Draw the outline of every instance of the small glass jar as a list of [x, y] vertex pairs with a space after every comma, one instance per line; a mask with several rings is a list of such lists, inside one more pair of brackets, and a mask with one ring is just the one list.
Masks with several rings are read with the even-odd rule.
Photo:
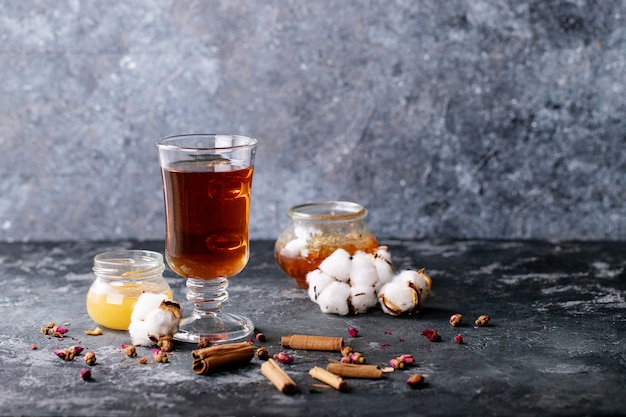
[[139, 296], [144, 292], [165, 294], [168, 299], [172, 299], [172, 290], [162, 274], [165, 268], [162, 255], [156, 252], [144, 250], [117, 250], [95, 255], [93, 270], [96, 277], [88, 291], [86, 299], [87, 310], [90, 317], [97, 323], [108, 328], [118, 330], [127, 330], [130, 323], [130, 318], [135, 304]]
[[290, 219], [289, 225], [279, 236], [275, 244], [275, 258], [282, 271], [294, 279], [298, 287], [305, 289], [309, 287], [306, 282], [306, 275], [311, 271], [317, 269], [321, 262], [339, 248], [343, 248], [352, 255], [359, 250], [374, 253], [378, 247], [377, 239], [367, 228], [363, 222], [368, 213], [364, 207], [356, 203], [343, 201], [329, 201], [309, 203], [292, 207], [286, 212]]

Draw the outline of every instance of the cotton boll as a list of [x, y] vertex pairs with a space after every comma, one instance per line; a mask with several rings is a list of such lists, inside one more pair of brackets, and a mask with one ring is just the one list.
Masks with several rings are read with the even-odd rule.
[[431, 290], [431, 284], [432, 282], [429, 276], [425, 273], [423, 268], [417, 271], [411, 270], [406, 270], [402, 271], [397, 275], [397, 279], [401, 279], [406, 282], [412, 282], [419, 288], [422, 301], [430, 294]]
[[350, 281], [351, 259], [350, 255], [345, 249], [338, 248], [319, 265], [319, 269], [339, 281], [346, 282]]
[[157, 308], [148, 314], [144, 321], [144, 326], [146, 326], [148, 337], [154, 341], [158, 341], [163, 336], [170, 336], [177, 332], [178, 330], [179, 319], [168, 310]]
[[295, 258], [299, 256], [301, 251], [305, 248], [306, 244], [306, 239], [295, 239], [288, 242], [285, 246], [280, 249], [280, 255], [286, 257], [291, 258]]
[[128, 329], [131, 338], [134, 345], [138, 345], [149, 346], [153, 344], [148, 335], [148, 327], [144, 321], [140, 320], [136, 320], [131, 322]]
[[165, 294], [146, 293], [142, 293], [139, 297], [133, 308], [133, 311], [131, 315], [131, 322], [140, 320], [144, 320], [149, 313], [153, 310], [159, 308], [163, 300], [167, 298]]
[[352, 258], [350, 273], [350, 281], [352, 286], [361, 287], [374, 287], [378, 281], [378, 274], [374, 264], [374, 260], [373, 256], [359, 250]]
[[351, 287], [351, 296], [350, 301], [353, 310], [355, 314], [366, 313], [368, 309], [376, 305], [377, 301], [377, 297], [373, 287]]
[[419, 307], [420, 301], [419, 295], [411, 282], [407, 281], [403, 278], [396, 276], [392, 281], [386, 284], [380, 289], [379, 296], [381, 306], [384, 312], [392, 315], [411, 314]]
[[382, 246], [378, 248], [378, 249], [374, 257], [374, 264], [378, 274], [378, 281], [376, 287], [378, 292], [382, 286], [393, 279], [394, 275], [394, 271], [390, 253], [388, 251], [386, 246]]
[[335, 281], [334, 278], [320, 270], [316, 269], [317, 270], [312, 271], [307, 274], [306, 279], [308, 286], [308, 295], [312, 301], [316, 302], [319, 295], [329, 284]]
[[330, 313], [342, 315], [346, 315], [350, 313], [349, 304], [349, 300], [351, 293], [350, 287], [347, 283], [335, 281], [333, 281], [318, 295], [317, 302], [321, 311], [325, 313]]

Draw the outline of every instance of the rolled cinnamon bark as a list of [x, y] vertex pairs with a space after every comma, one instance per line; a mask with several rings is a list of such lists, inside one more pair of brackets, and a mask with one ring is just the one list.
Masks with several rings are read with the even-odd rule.
[[345, 392], [349, 391], [348, 383], [339, 376], [332, 373], [322, 368], [316, 366], [309, 371], [309, 375], [314, 378], [340, 391]]
[[293, 394], [299, 391], [296, 382], [291, 379], [277, 363], [275, 360], [270, 358], [270, 359], [262, 364], [261, 369], [262, 374], [271, 381], [280, 392], [286, 394]]
[[193, 357], [192, 369], [195, 373], [204, 375], [218, 372], [243, 366], [250, 362], [254, 355], [254, 349], [252, 344], [245, 342], [233, 344], [218, 345], [192, 351], [192, 359]]
[[382, 378], [383, 372], [375, 365], [354, 364], [344, 363], [329, 363], [326, 370], [341, 377], [352, 378], [378, 379]]
[[343, 346], [343, 338], [339, 337], [318, 336], [306, 335], [291, 335], [281, 337], [281, 345], [286, 348], [296, 349], [311, 350], [334, 351], [340, 351]]

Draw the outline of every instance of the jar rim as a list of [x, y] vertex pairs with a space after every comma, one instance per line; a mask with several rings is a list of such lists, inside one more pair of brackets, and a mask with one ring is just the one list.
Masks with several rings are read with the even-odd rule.
[[163, 259], [163, 255], [157, 252], [146, 250], [123, 250], [114, 250], [98, 254], [94, 258], [94, 263], [93, 270], [96, 275], [103, 278], [116, 279], [127, 279], [131, 280], [148, 278], [162, 273], [165, 269]]
[[359, 220], [365, 218], [367, 214], [367, 210], [361, 205], [357, 203], [348, 201], [319, 201], [292, 206], [288, 211], [287, 214], [291, 219], [296, 220], [334, 221]]

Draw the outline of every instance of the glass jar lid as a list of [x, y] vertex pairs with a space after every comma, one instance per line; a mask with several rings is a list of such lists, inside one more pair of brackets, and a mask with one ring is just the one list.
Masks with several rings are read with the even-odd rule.
[[165, 268], [163, 261], [163, 257], [160, 253], [146, 250], [114, 250], [94, 256], [94, 265], [93, 270], [96, 275], [102, 278], [115, 279], [146, 279], [162, 273]]

